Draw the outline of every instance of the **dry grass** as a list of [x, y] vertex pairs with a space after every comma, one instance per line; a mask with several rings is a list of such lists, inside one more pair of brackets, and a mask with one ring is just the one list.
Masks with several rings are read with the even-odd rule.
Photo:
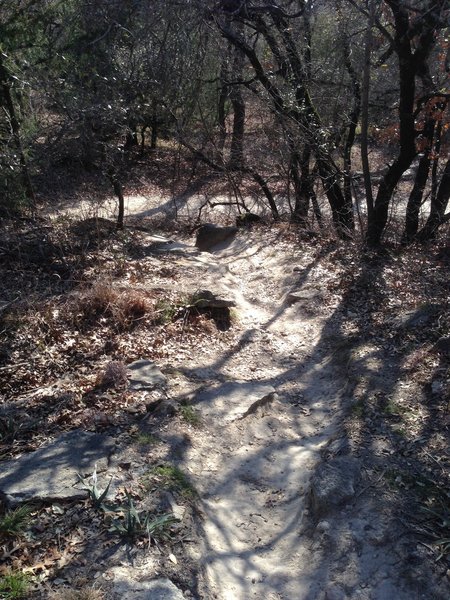
[[128, 378], [128, 372], [125, 363], [121, 361], [110, 361], [106, 366], [102, 373], [99, 374], [96, 384], [99, 387], [119, 389], [123, 388], [127, 384]]
[[78, 590], [69, 590], [65, 588], [52, 593], [50, 596], [50, 600], [105, 600], [105, 596], [104, 592], [100, 589], [91, 588], [86, 586]]
[[149, 298], [144, 292], [136, 290], [126, 291], [117, 290], [112, 281], [106, 282], [97, 282], [86, 292], [79, 297], [72, 308], [72, 312], [75, 317], [81, 317], [81, 327], [83, 324], [91, 326], [100, 320], [106, 321], [115, 328], [121, 330], [128, 329], [148, 315], [151, 315], [153, 311], [153, 306]]

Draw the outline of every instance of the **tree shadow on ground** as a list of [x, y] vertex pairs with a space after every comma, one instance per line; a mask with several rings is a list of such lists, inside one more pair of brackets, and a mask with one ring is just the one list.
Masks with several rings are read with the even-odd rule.
[[[426, 340], [446, 306], [444, 295], [437, 311], [425, 311], [425, 332], [420, 320], [424, 310], [420, 306], [401, 327], [385, 309], [391, 299], [384, 273], [395, 267], [391, 255], [364, 255], [359, 264], [359, 273], [349, 282], [338, 307], [324, 323], [319, 340], [306, 360], [287, 369], [280, 375], [256, 380], [277, 387], [285, 380], [308, 382], [299, 388], [302, 410], [316, 408], [317, 381], [324, 377], [332, 386], [325, 386], [329, 398], [310, 425], [315, 431], [302, 430], [305, 419], [298, 415], [296, 425], [302, 448], [338, 436], [337, 450], [328, 450], [328, 456], [350, 453], [358, 459], [362, 477], [354, 498], [340, 509], [324, 517], [332, 520], [333, 534], [322, 535], [314, 528], [323, 516], [311, 515], [302, 525], [300, 516], [309, 503], [291, 496], [291, 518], [269, 540], [253, 541], [251, 550], [242, 550], [242, 544], [223, 529], [223, 517], [214, 524], [221, 531], [223, 551], [216, 553], [212, 547], [207, 548], [206, 565], [226, 563], [229, 576], [244, 593], [283, 593], [290, 598], [320, 599], [328, 586], [341, 589], [352, 596], [363, 589], [373, 597], [389, 594], [393, 597], [408, 598], [417, 593], [429, 594], [431, 576], [433, 580], [431, 597], [446, 597], [438, 577], [446, 570], [445, 564], [433, 566], [434, 555], [422, 543], [424, 530], [418, 524], [417, 513], [424, 498], [411, 483], [424, 475], [429, 482], [424, 499], [432, 501], [442, 476], [441, 467], [433, 468], [432, 460], [426, 459], [427, 447], [437, 433], [446, 436], [448, 424], [443, 423], [444, 409], [442, 402], [429, 402], [429, 382], [422, 383], [422, 396], [401, 394], [411, 375], [406, 361]], [[232, 462], [223, 466], [223, 473], [207, 494], [220, 497], [224, 489], [230, 490], [230, 481], [237, 481], [230, 495], [236, 500], [245, 488], [239, 485], [239, 474], [251, 472], [256, 496], [272, 486], [267, 473], [266, 446], [260, 450], [251, 448], [241, 457], [236, 448]], [[271, 576], [259, 559], [281, 542], [284, 555], [298, 558], [309, 549], [314, 555], [305, 581], [295, 581], [296, 571], [273, 564]], [[292, 470], [291, 452], [300, 446], [298, 439], [269, 447], [272, 455], [279, 453], [276, 471], [283, 473], [286, 487], [292, 479], [300, 483], [302, 478]], [[420, 415], [420, 423], [406, 432], [406, 440], [398, 427], [402, 414], [396, 403], [404, 400], [413, 414]], [[228, 362], [245, 344], [245, 336], [209, 368], [220, 374]], [[286, 397], [284, 409], [294, 420], [297, 407]], [[284, 307], [261, 329], [268, 328], [290, 308]], [[257, 500], [250, 498], [249, 502], [242, 499], [242, 514], [250, 508]], [[306, 268], [299, 276], [299, 286], [307, 280]], [[217, 395], [227, 388], [225, 382], [216, 386]], [[236, 501], [230, 519], [238, 511], [240, 499]], [[207, 519], [214, 520], [214, 508], [207, 513]], [[279, 357], [279, 366], [283, 367], [286, 357]], [[255, 581], [261, 582], [260, 592], [256, 591]], [[264, 525], [257, 524], [255, 530], [264, 531]], [[356, 425], [349, 416], [358, 416]], [[313, 476], [314, 468], [306, 477]]]
[[[239, 585], [244, 581], [249, 594], [283, 591], [286, 598], [319, 599], [329, 585], [339, 586], [350, 596], [360, 586], [376, 597], [385, 590], [389, 597], [411, 597], [419, 591], [426, 595], [431, 570], [428, 566], [431, 556], [424, 546], [424, 552], [417, 550], [418, 535], [410, 530], [411, 507], [418, 507], [405, 484], [404, 473], [413, 478], [424, 472], [430, 476], [430, 461], [426, 460], [427, 445], [436, 432], [445, 435], [447, 425], [442, 422], [442, 402], [428, 403], [430, 380], [423, 382], [424, 398], [417, 398], [410, 408], [424, 412], [412, 439], [405, 440], [398, 430], [399, 416], [391, 404], [393, 394], [398, 393], [411, 374], [405, 362], [427, 337], [421, 328], [411, 330], [411, 315], [403, 326], [392, 325], [392, 315], [386, 315], [386, 304], [389, 300], [385, 271], [393, 268], [392, 255], [365, 255], [358, 263], [356, 274], [343, 282], [345, 289], [339, 304], [325, 320], [318, 341], [302, 356], [299, 348], [297, 359], [281, 354], [269, 358], [278, 369], [277, 375], [256, 378], [258, 382], [280, 389], [280, 405], [273, 420], [269, 408], [263, 416], [250, 417], [234, 427], [252, 428], [264, 440], [270, 440], [271, 432], [283, 430], [287, 417], [296, 436], [245, 449], [234, 448], [232, 460], [223, 466], [212, 486], [207, 480], [207, 469], [201, 485], [210, 525], [221, 531], [223, 549], [219, 551], [207, 544], [204, 567], [223, 563]], [[309, 507], [306, 491], [321, 455], [330, 458], [339, 453], [358, 457], [362, 471], [362, 480], [353, 499], [338, 512], [321, 517], [306, 514]], [[243, 537], [239, 539], [222, 527], [224, 515], [214, 521], [214, 498], [223, 495], [232, 480], [233, 486], [234, 511], [242, 501]], [[249, 343], [247, 329], [236, 344], [208, 367], [219, 376], [218, 393], [225, 387], [227, 376], [224, 369]], [[188, 465], [190, 448], [184, 436], [167, 435], [162, 459], [176, 456], [177, 464]], [[288, 316], [293, 321], [305, 317], [296, 306], [283, 305], [260, 329], [268, 330]], [[274, 517], [280, 518], [279, 526], [265, 527], [255, 510], [258, 505], [265, 506], [272, 501]], [[305, 286], [313, 268], [327, 255], [324, 251], [295, 275], [297, 287]], [[275, 546], [281, 547], [285, 562], [267, 567], [261, 560], [270, 554]], [[334, 525], [331, 534], [316, 528], [317, 522], [328, 518]], [[349, 414], [359, 417], [358, 431], [347, 430]], [[395, 588], [399, 573], [409, 579], [410, 587]], [[170, 418], [164, 422], [154, 422], [155, 429], [172, 424]], [[282, 395], [285, 381], [293, 384], [289, 394]], [[438, 314], [430, 317], [425, 326], [433, 327]], [[241, 497], [250, 484], [251, 498]], [[351, 587], [346, 576], [350, 571], [354, 575]], [[201, 395], [192, 402], [201, 409]], [[248, 538], [251, 542], [251, 550], [242, 548]], [[186, 368], [184, 373], [194, 379], [195, 373]], [[378, 577], [382, 569], [385, 574], [383, 581]], [[376, 513], [382, 505], [381, 519]]]

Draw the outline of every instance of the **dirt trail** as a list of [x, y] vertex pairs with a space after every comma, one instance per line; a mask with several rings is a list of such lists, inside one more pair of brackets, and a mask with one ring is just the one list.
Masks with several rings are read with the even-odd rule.
[[[183, 459], [183, 466], [190, 474], [201, 497], [203, 548], [196, 557], [205, 570], [201, 590], [202, 597], [229, 600], [265, 599], [308, 600], [351, 598], [411, 598], [409, 589], [402, 593], [401, 584], [389, 580], [392, 565], [398, 562], [398, 556], [387, 552], [377, 553], [373, 541], [363, 539], [364, 528], [376, 531], [379, 515], [374, 513], [343, 529], [332, 513], [325, 519], [312, 519], [309, 510], [310, 480], [327, 447], [344, 448], [341, 425], [346, 398], [346, 372], [336, 366], [328, 344], [333, 332], [332, 321], [334, 306], [325, 306], [320, 292], [327, 284], [320, 266], [311, 256], [280, 252], [275, 235], [266, 233], [267, 237], [243, 234], [225, 250], [180, 260], [197, 268], [202, 287], [221, 291], [236, 301], [240, 341], [224, 355], [193, 357], [188, 368], [204, 374], [198, 392], [193, 395], [195, 405], [203, 414], [205, 426], [201, 434], [194, 437]], [[233, 418], [237, 404], [252, 389], [252, 385], [262, 385], [274, 390], [266, 402], [256, 405], [247, 416]], [[311, 299], [291, 304], [286, 301], [286, 293], [299, 287], [312, 291]]]
[[[203, 600], [407, 600], [415, 599], [442, 600], [448, 597], [448, 584], [434, 580], [417, 544], [409, 539], [381, 489], [387, 487], [380, 464], [366, 460], [365, 449], [358, 447], [346, 430], [346, 419], [356, 381], [365, 386], [364, 373], [378, 374], [376, 357], [379, 350], [358, 339], [358, 360], [350, 363], [351, 349], [343, 347], [343, 306], [329, 266], [324, 268], [320, 252], [309, 244], [306, 249], [285, 241], [277, 231], [264, 229], [241, 232], [228, 247], [209, 253], [186, 252], [172, 258], [183, 274], [177, 284], [186, 292], [206, 288], [236, 301], [233, 329], [237, 340], [230, 346], [205, 346], [173, 366], [183, 372], [184, 386], [177, 382], [169, 392], [175, 399], [188, 395], [193, 406], [202, 414], [202, 426], [188, 440], [176, 458], [199, 492], [199, 548], [187, 548], [199, 569], [198, 595]], [[318, 476], [323, 465], [333, 465], [342, 460], [336, 475]], [[319, 502], [311, 502], [311, 480], [315, 496], [325, 493]], [[301, 292], [291, 303], [288, 296], [292, 290]], [[370, 451], [381, 456], [385, 449], [372, 447]]]
[[[314, 317], [312, 324], [308, 319], [299, 319], [299, 306], [289, 306], [282, 300], [291, 285], [293, 263], [270, 246], [239, 245], [239, 241], [226, 250], [206, 259], [209, 265], [205, 281], [224, 273], [215, 283], [235, 300], [244, 338], [238, 349], [213, 370], [220, 374], [239, 376], [240, 383], [262, 382], [275, 388], [277, 397], [248, 416], [228, 423], [221, 412], [207, 411], [207, 435], [197, 437], [186, 458], [186, 464], [201, 494], [204, 514], [204, 539], [203, 558], [207, 575], [205, 596], [230, 599], [267, 598], [301, 598], [311, 591], [307, 565], [299, 566], [304, 549], [299, 546], [299, 537], [311, 469], [319, 459], [319, 453], [334, 432], [339, 418], [338, 397], [342, 386], [328, 360], [323, 363], [316, 356], [308, 361], [307, 355], [314, 354], [315, 337], [320, 331], [323, 317]], [[227, 383], [216, 385], [196, 401], [198, 406], [214, 397], [227, 396]], [[239, 401], [238, 393], [235, 398], [228, 397], [231, 411], [233, 401]]]

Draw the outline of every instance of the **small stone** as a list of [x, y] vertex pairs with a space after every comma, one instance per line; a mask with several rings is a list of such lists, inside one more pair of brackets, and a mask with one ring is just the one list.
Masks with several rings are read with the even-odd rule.
[[320, 300], [322, 297], [321, 291], [316, 288], [305, 288], [307, 289], [295, 290], [288, 293], [285, 300], [286, 304], [292, 304], [302, 302], [306, 302], [316, 300]]
[[134, 391], [147, 390], [151, 390], [157, 387], [163, 387], [166, 383], [166, 378], [152, 361], [143, 359], [143, 360], [134, 361], [133, 363], [129, 364], [127, 368], [130, 372], [129, 389]]
[[359, 477], [360, 469], [359, 462], [355, 459], [351, 457], [337, 457], [319, 466], [311, 482], [311, 506], [316, 518], [328, 514], [343, 504], [349, 501], [355, 495], [355, 486], [356, 482]]
[[317, 528], [316, 528], [319, 533], [325, 533], [329, 531], [331, 526], [329, 522], [325, 520], [318, 522]]

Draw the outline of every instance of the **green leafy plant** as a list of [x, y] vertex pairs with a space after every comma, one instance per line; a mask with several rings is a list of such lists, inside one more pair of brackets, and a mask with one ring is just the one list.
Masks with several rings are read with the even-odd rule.
[[0, 598], [3, 600], [13, 600], [27, 597], [30, 581], [26, 575], [18, 571], [9, 571], [0, 576]]
[[18, 424], [16, 420], [11, 416], [5, 417], [0, 417], [0, 441], [4, 443], [9, 442], [15, 439], [21, 427], [21, 424]]
[[435, 539], [434, 544], [439, 548], [439, 554], [436, 560], [439, 560], [444, 557], [450, 555], [450, 508], [449, 499], [446, 495], [441, 493], [439, 501], [433, 503], [434, 507], [423, 507], [423, 511], [427, 513], [430, 519], [427, 526]]
[[171, 528], [174, 523], [179, 521], [172, 514], [166, 514], [155, 516], [146, 511], [139, 512], [134, 505], [131, 495], [126, 491], [128, 505], [124, 511], [124, 515], [123, 519], [118, 519], [113, 522], [110, 531], [115, 532], [125, 538], [134, 539], [141, 536], [146, 535], [150, 544], [152, 541], [157, 542], [171, 537]]
[[7, 512], [0, 520], [0, 535], [15, 536], [19, 536], [27, 527], [30, 521], [30, 515], [32, 510], [28, 505], [23, 505], [15, 509]]
[[111, 479], [106, 488], [102, 491], [100, 491], [97, 485], [97, 478], [96, 465], [93, 473], [90, 478], [92, 481], [92, 486], [86, 487], [84, 478], [79, 474], [77, 474], [80, 483], [85, 487], [80, 488], [87, 491], [88, 495], [92, 502], [93, 506], [97, 509], [109, 510], [112, 508], [107, 505], [104, 502], [108, 494], [112, 480]]
[[51, 595], [50, 600], [104, 600], [105, 596], [102, 590], [84, 586], [82, 589], [76, 590], [72, 590], [64, 588], [55, 592]]
[[155, 307], [154, 318], [155, 324], [159, 325], [163, 325], [172, 322], [175, 318], [180, 309], [180, 305], [171, 303], [168, 299], [163, 298], [158, 300]]

